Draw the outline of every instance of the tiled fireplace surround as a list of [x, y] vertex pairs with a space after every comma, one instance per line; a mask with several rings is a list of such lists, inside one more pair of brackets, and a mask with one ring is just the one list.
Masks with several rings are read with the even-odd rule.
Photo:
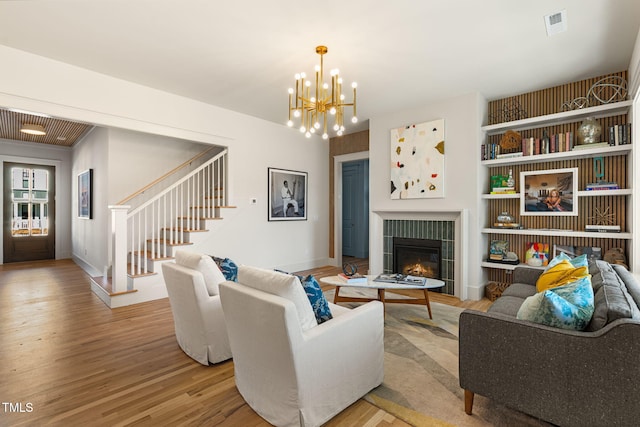
[[370, 224], [372, 236], [370, 247], [370, 266], [373, 272], [382, 272], [392, 268], [393, 258], [392, 253], [393, 237], [410, 237], [443, 240], [443, 262], [442, 266], [445, 285], [443, 292], [457, 297], [464, 300], [470, 297], [468, 285], [469, 279], [468, 249], [469, 245], [469, 210], [465, 208], [438, 208], [426, 210], [394, 209], [374, 209], [370, 218]]
[[451, 220], [405, 220], [385, 219], [383, 222], [383, 266], [385, 274], [393, 272], [393, 237], [442, 240], [442, 267], [441, 278], [445, 283], [442, 293], [454, 295], [454, 265], [455, 243], [455, 222]]

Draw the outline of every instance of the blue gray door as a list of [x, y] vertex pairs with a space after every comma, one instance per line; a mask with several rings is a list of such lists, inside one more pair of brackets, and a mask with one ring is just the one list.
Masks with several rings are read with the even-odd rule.
[[343, 255], [361, 258], [367, 258], [369, 254], [369, 159], [343, 163], [342, 174], [342, 180], [343, 184], [342, 193], [342, 251]]

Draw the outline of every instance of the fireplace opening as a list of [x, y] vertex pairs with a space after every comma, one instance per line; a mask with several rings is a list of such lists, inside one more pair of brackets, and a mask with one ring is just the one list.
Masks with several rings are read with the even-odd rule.
[[393, 262], [394, 272], [416, 276], [438, 279], [442, 279], [442, 241], [439, 240], [393, 237]]

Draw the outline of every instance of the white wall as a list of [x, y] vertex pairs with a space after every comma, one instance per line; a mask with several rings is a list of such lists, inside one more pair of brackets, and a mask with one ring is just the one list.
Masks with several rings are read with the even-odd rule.
[[[465, 292], [456, 293], [465, 298], [477, 299], [482, 295], [484, 279], [480, 264], [482, 256], [482, 241], [480, 229], [484, 222], [485, 215], [481, 206], [479, 197], [486, 173], [480, 166], [479, 158], [480, 148], [480, 128], [482, 124], [483, 110], [481, 106], [485, 102], [478, 93], [440, 102], [432, 105], [394, 113], [370, 119], [370, 151], [371, 189], [370, 196], [371, 212], [371, 271], [382, 271], [382, 244], [380, 240], [381, 218], [375, 212], [441, 212], [467, 210], [469, 223], [467, 236], [468, 248], [463, 248], [463, 259], [467, 259], [467, 264], [460, 267], [467, 276], [467, 283], [459, 283], [460, 277], [456, 275], [456, 287], [466, 288]], [[391, 200], [390, 195], [390, 129], [437, 119], [445, 119], [445, 197], [438, 199], [419, 199]]]
[[[308, 139], [289, 128], [210, 105], [121, 80], [0, 45], [0, 106], [44, 112], [55, 116], [92, 123], [101, 127], [125, 129], [229, 147], [230, 201], [238, 207], [228, 212], [224, 221], [217, 225], [207, 244], [210, 252], [231, 258], [241, 263], [288, 269], [309, 268], [327, 263], [328, 245], [328, 145], [318, 137]], [[308, 221], [286, 222], [267, 222], [267, 170], [268, 166], [309, 172]], [[73, 170], [87, 166], [80, 161], [93, 154], [81, 153]], [[103, 267], [91, 257], [88, 249], [89, 264], [98, 269]], [[91, 230], [91, 237], [99, 238], [102, 232]], [[248, 204], [251, 197], [259, 199], [256, 205]]]
[[[56, 214], [56, 243], [55, 247], [56, 259], [70, 258], [72, 252], [71, 235], [71, 196], [70, 192], [71, 184], [71, 152], [69, 148], [25, 142], [18, 142], [0, 139], [0, 165], [4, 162], [21, 162], [32, 164], [55, 166]], [[0, 264], [3, 259], [3, 246], [0, 244]], [[0, 188], [3, 188], [3, 176], [0, 172]], [[0, 207], [3, 202], [3, 194], [0, 190]], [[3, 236], [3, 229], [0, 227], [0, 241]], [[4, 217], [2, 210], [0, 210], [0, 218]]]

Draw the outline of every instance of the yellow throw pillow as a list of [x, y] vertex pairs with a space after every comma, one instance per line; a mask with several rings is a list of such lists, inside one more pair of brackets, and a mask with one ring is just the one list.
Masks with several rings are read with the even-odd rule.
[[537, 292], [541, 292], [545, 290], [564, 285], [568, 283], [576, 281], [587, 276], [588, 274], [588, 268], [584, 266], [580, 267], [575, 267], [567, 260], [563, 260], [563, 261], [555, 265], [540, 275], [536, 283]]

